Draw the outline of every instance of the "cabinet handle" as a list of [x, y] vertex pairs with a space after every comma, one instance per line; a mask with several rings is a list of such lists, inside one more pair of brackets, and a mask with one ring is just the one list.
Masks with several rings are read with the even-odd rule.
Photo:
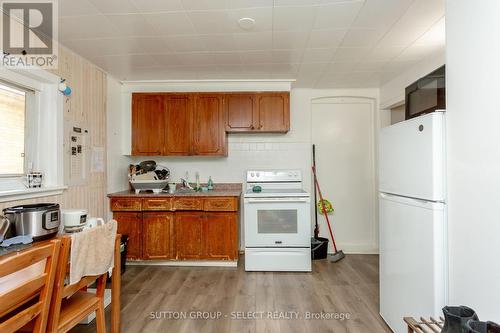
[[252, 126], [250, 127], [252, 130], [256, 128], [255, 127], [254, 125], [250, 125]]

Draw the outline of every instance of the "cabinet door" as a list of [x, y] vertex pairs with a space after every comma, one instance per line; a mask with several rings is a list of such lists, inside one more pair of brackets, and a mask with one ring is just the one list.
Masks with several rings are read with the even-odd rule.
[[219, 94], [196, 94], [193, 113], [193, 152], [195, 155], [218, 156], [225, 156], [227, 153], [227, 148], [226, 135], [223, 116], [223, 95]]
[[127, 259], [138, 259], [142, 258], [142, 213], [124, 212], [114, 212], [113, 217], [118, 223], [117, 233], [129, 236], [129, 239], [127, 249]]
[[256, 107], [256, 94], [227, 94], [225, 97], [225, 123], [227, 132], [250, 132], [256, 130], [258, 126], [258, 113]]
[[289, 93], [259, 93], [257, 99], [257, 105], [259, 113], [259, 130], [262, 132], [276, 132], [285, 133], [289, 131], [290, 124]]
[[233, 260], [238, 258], [238, 250], [237, 213], [207, 213], [205, 217], [204, 226], [204, 236], [205, 250], [204, 254], [206, 259]]
[[163, 213], [158, 212], [154, 213], [143, 213], [143, 259], [171, 259], [173, 247], [172, 246], [173, 222], [173, 213]]
[[164, 136], [164, 128], [165, 114], [164, 99], [162, 95], [148, 94], [140, 94], [134, 93], [132, 96], [132, 155], [161, 155], [165, 141]]
[[203, 213], [183, 213], [177, 212], [175, 215], [175, 239], [176, 255], [177, 259], [198, 259], [202, 258], [203, 250], [202, 236], [203, 228]]
[[168, 95], [166, 98], [166, 143], [164, 151], [165, 155], [176, 155], [183, 156], [191, 154], [192, 128], [192, 98], [188, 95]]

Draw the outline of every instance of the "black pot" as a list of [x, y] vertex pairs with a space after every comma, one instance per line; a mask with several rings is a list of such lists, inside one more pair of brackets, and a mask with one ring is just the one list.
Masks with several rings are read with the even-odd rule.
[[500, 325], [497, 324], [493, 322], [483, 322], [475, 320], [470, 320], [466, 323], [465, 328], [465, 332], [468, 333], [500, 333]]
[[467, 322], [470, 320], [474, 320], [478, 321], [479, 319], [477, 315], [474, 310], [468, 307], [464, 306], [445, 306], [442, 310], [444, 315], [445, 321], [443, 328], [441, 333], [466, 333], [465, 327]]

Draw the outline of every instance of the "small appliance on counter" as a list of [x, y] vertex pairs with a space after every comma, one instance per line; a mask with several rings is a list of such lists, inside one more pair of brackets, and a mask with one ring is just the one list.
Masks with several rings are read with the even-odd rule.
[[14, 236], [29, 236], [35, 241], [51, 238], [57, 234], [60, 224], [60, 208], [59, 204], [53, 203], [42, 203], [38, 204], [33, 204], [14, 206], [3, 210], [3, 215], [9, 220], [11, 231]]
[[64, 227], [64, 231], [69, 233], [74, 232], [82, 231], [87, 223], [87, 216], [88, 212], [84, 209], [62, 209], [61, 212], [61, 219]]

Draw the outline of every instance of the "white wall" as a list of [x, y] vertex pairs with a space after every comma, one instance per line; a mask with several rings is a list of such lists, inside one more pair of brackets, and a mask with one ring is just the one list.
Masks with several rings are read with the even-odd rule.
[[499, 18], [500, 4], [499, 0], [466, 1], [460, 0], [447, 0], [446, 26], [447, 34], [447, 119], [448, 141], [449, 220], [450, 286], [450, 304], [465, 304], [475, 308], [482, 320], [492, 320], [500, 323], [500, 248], [499, 244], [500, 228], [500, 101], [498, 97], [498, 90], [500, 74], [500, 22]]
[[[276, 169], [301, 169], [304, 176], [304, 189], [312, 191], [311, 183], [311, 99], [321, 97], [346, 96], [358, 96], [374, 98], [378, 101], [378, 89], [330, 90], [306, 89], [292, 89], [290, 98], [291, 116], [291, 130], [286, 134], [229, 134], [228, 157], [223, 158], [203, 157], [153, 157], [156, 161], [169, 167], [171, 171], [171, 179], [177, 181], [188, 171], [193, 182], [196, 170], [200, 173], [201, 181], [205, 183], [210, 175], [215, 182], [234, 182], [243, 183], [245, 171], [253, 168]], [[108, 150], [109, 158], [116, 157], [115, 161], [116, 171], [110, 167], [108, 175], [110, 185], [113, 191], [123, 190], [128, 188], [127, 178], [121, 174], [126, 173], [126, 166], [130, 163], [137, 163], [147, 157], [117, 157], [111, 152], [130, 151], [130, 119], [130, 106], [129, 102], [130, 91], [136, 91], [132, 86], [122, 87], [122, 103], [119, 107], [117, 102], [114, 111], [109, 113], [111, 118], [109, 122], [111, 127], [108, 131], [109, 145]], [[190, 87], [180, 87], [185, 91], [198, 91], [203, 90], [210, 91], [204, 83], [202, 88], [196, 88], [196, 83], [191, 83]], [[373, 242], [364, 246], [372, 252]], [[351, 243], [347, 240], [339, 240], [339, 245]], [[146, 90], [141, 82], [141, 90], [151, 91], [151, 87]], [[117, 91], [115, 85], [113, 95], [115, 100]], [[390, 122], [390, 117], [381, 122], [385, 123]], [[356, 251], [364, 247], [357, 244]], [[378, 125], [380, 120], [377, 113], [376, 120]], [[155, 91], [170, 91], [161, 89]], [[117, 111], [120, 106], [122, 111]]]
[[394, 78], [380, 87], [380, 109], [389, 109], [394, 106], [399, 104], [405, 100], [405, 88], [420, 78], [440, 67], [445, 63], [445, 53], [438, 53], [432, 55], [418, 63], [414, 65], [409, 69]]
[[107, 189], [108, 193], [115, 192], [127, 189], [127, 176], [128, 164], [130, 163], [129, 158], [123, 155], [121, 143], [122, 141], [122, 132], [123, 130], [121, 126], [123, 115], [121, 91], [122, 87], [121, 83], [108, 74], [107, 79], [107, 96], [106, 100], [107, 122], [107, 177]]

